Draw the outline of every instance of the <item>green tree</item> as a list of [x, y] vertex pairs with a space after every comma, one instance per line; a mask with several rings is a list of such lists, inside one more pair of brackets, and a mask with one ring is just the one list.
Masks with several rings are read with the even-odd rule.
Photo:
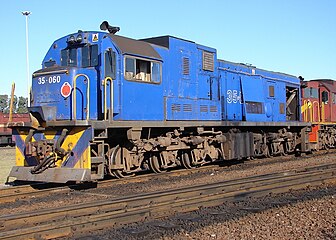
[[27, 113], [28, 111], [27, 106], [28, 100], [29, 99], [21, 96], [20, 96], [18, 100], [18, 103], [16, 112], [19, 113]]
[[0, 112], [6, 112], [6, 111], [8, 108], [8, 101], [9, 103], [8, 99], [8, 95], [0, 95]]
[[[18, 97], [15, 95], [14, 94], [13, 105], [13, 113], [27, 113], [28, 111], [27, 105], [28, 103], [28, 98], [22, 97], [23, 96]], [[8, 95], [0, 95], [0, 112], [7, 113], [11, 112], [10, 111], [10, 99]]]

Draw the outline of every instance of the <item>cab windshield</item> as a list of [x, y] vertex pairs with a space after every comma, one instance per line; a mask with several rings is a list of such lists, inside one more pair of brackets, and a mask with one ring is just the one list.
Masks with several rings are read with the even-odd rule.
[[[61, 66], [80, 67], [94, 67], [98, 65], [98, 45], [88, 45], [90, 46], [75, 47], [67, 48], [62, 50], [61, 53]], [[78, 59], [82, 59], [79, 62]]]

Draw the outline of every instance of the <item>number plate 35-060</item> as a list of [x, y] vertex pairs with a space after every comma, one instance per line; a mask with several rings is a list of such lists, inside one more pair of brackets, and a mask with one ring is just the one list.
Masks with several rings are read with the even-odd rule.
[[50, 77], [42, 76], [44, 77], [39, 77], [37, 81], [38, 84], [51, 84], [60, 83], [61, 81], [61, 76], [48, 76]]

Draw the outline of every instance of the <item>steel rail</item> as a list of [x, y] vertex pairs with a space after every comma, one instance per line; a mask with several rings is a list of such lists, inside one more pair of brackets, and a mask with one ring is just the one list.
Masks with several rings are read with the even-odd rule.
[[16, 186], [10, 187], [0, 188], [0, 203], [12, 202], [16, 201], [20, 199], [32, 197], [42, 197], [53, 192], [69, 191], [72, 189], [89, 188], [91, 183], [92, 188], [105, 188], [111, 186], [115, 184], [125, 184], [129, 183], [150, 181], [151, 180], [166, 177], [189, 175], [195, 173], [209, 170], [210, 169], [216, 169], [220, 166], [209, 165], [201, 168], [191, 169], [178, 169], [172, 172], [153, 173], [149, 173], [144, 175], [138, 175], [130, 178], [116, 179], [111, 179], [98, 182], [77, 184], [59, 184], [41, 183], [29, 185]]
[[249, 196], [256, 196], [263, 195], [270, 192], [275, 193], [287, 192], [290, 189], [299, 189], [303, 187], [321, 184], [321, 182], [335, 182], [336, 169], [335, 164], [331, 164], [308, 168], [304, 168], [297, 172], [286, 172], [250, 177], [211, 184], [207, 184], [177, 189], [118, 198], [119, 199], [108, 200], [91, 203], [80, 204], [52, 209], [36, 211], [27, 213], [0, 216], [0, 239], [52, 238], [66, 236], [72, 234], [95, 230], [113, 226], [162, 217], [178, 212], [186, 212], [199, 209], [201, 207], [217, 206], [231, 200], [241, 200]]
[[[61, 184], [39, 183], [35, 183], [37, 184], [8, 187], [0, 189], [0, 203], [13, 202], [24, 198], [35, 197], [42, 197], [55, 191], [60, 192], [66, 192], [72, 189], [84, 188], [88, 188], [88, 183], [78, 184]], [[124, 184], [138, 182], [143, 182], [153, 180], [157, 180], [160, 178], [167, 177], [180, 176], [192, 174], [200, 172], [204, 172], [212, 169], [214, 171], [222, 167], [215, 165], [208, 165], [201, 168], [189, 169], [177, 169], [171, 172], [153, 173], [142, 174], [135, 176], [131, 178], [115, 179], [111, 179], [98, 182], [92, 184], [92, 188], [105, 188], [113, 185], [114, 184]], [[300, 158], [310, 158], [315, 156], [308, 155], [310, 156], [303, 156]], [[290, 171], [295, 171], [293, 170], [287, 170]], [[315, 165], [318, 167], [320, 165]]]

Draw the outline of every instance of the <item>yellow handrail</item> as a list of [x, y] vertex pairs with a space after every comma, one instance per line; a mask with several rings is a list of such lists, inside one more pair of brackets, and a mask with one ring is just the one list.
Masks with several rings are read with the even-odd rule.
[[325, 105], [322, 101], [321, 109], [321, 113], [322, 117], [321, 115], [322, 119], [321, 117], [321, 122], [325, 122], [325, 106], [324, 108]]
[[104, 80], [104, 120], [107, 120], [107, 83], [110, 82], [110, 114], [113, 121], [113, 81], [111, 77], [106, 77]]
[[[318, 101], [314, 101], [312, 102], [309, 100], [304, 100], [303, 104], [301, 107], [301, 112], [303, 115], [303, 120], [306, 122], [317, 122], [322, 121], [324, 120], [319, 117], [321, 117], [320, 110], [319, 102]], [[324, 117], [324, 104], [321, 108], [322, 114], [323, 119]], [[316, 111], [317, 111], [317, 115], [316, 116]], [[316, 120], [315, 115], [317, 118]]]
[[76, 114], [76, 81], [78, 77], [83, 76], [87, 79], [88, 83], [87, 92], [87, 107], [86, 105], [87, 113], [86, 120], [90, 119], [89, 118], [89, 112], [90, 114], [89, 108], [90, 104], [89, 103], [89, 99], [90, 87], [89, 89], [90, 84], [89, 77], [85, 74], [77, 74], [74, 78], [73, 82], [74, 86], [73, 91], [75, 91], [75, 93], [73, 95], [73, 104], [74, 102], [73, 113], [74, 119], [75, 121], [77, 117]]
[[308, 120], [307, 112], [308, 108], [307, 100], [305, 100], [304, 99], [303, 104], [301, 107], [301, 114], [303, 114], [303, 121], [307, 122]]
[[[313, 106], [317, 105], [317, 109], [316, 107], [317, 111], [317, 115], [318, 119], [315, 121], [317, 122], [321, 121], [320, 114], [319, 102], [317, 101], [313, 101], [313, 103], [312, 110], [313, 108], [312, 112], [313, 110], [312, 116], [316, 115], [313, 113], [315, 113], [314, 110], [315, 112], [315, 107]], [[312, 118], [313, 123], [314, 121], [316, 120]]]

